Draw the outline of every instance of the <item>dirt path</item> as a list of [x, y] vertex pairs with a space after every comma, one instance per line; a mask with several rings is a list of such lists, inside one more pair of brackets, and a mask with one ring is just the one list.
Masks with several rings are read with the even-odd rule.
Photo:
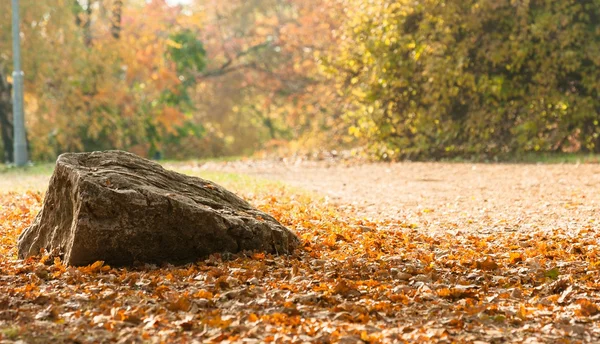
[[[283, 182], [290, 185], [314, 191], [326, 196], [340, 208], [352, 211], [359, 217], [376, 218], [398, 218], [430, 231], [444, 230], [509, 231], [531, 228], [544, 229], [594, 227], [600, 228], [600, 165], [590, 164], [571, 164], [541, 165], [414, 163], [346, 165], [311, 162], [291, 163], [268, 161], [239, 161], [223, 163], [207, 163], [197, 166], [182, 165], [169, 166], [201, 174], [205, 171], [219, 171], [240, 173]], [[33, 176], [5, 175], [0, 177], [0, 191], [45, 190], [49, 176]]]
[[279, 181], [321, 193], [343, 208], [351, 207], [360, 217], [400, 218], [432, 231], [452, 229], [475, 230], [481, 232], [494, 230], [511, 231], [530, 228], [548, 229], [565, 228], [578, 228], [589, 225], [596, 227], [600, 224], [600, 165], [584, 164], [539, 165], [418, 163], [372, 164], [346, 166], [338, 164], [314, 163], [289, 164], [263, 161], [259, 162], [207, 163], [197, 169], [214, 170], [241, 173]]

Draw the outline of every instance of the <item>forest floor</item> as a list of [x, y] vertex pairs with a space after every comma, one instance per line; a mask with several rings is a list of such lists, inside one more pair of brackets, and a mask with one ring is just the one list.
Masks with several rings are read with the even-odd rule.
[[341, 210], [350, 210], [354, 216], [376, 219], [398, 219], [416, 224], [425, 232], [442, 231], [459, 226], [461, 230], [484, 232], [497, 231], [518, 231], [532, 228], [547, 229], [563, 228], [570, 229], [582, 228], [594, 221], [600, 222], [600, 164], [480, 164], [458, 163], [422, 163], [352, 164], [302, 161], [287, 163], [279, 161], [249, 161], [209, 162], [187, 167], [191, 171], [219, 171], [243, 174], [281, 182], [324, 195]]
[[225, 262], [217, 255], [187, 266], [145, 266], [132, 269], [112, 268], [99, 263], [83, 268], [67, 267], [47, 256], [23, 261], [16, 259], [16, 235], [32, 221], [40, 206], [48, 175], [0, 174], [0, 343], [17, 341], [32, 342], [247, 342], [339, 342], [346, 343], [377, 342], [499, 343], [600, 342], [600, 164], [444, 164], [438, 163], [348, 164], [337, 162], [240, 161], [212, 163], [180, 163], [168, 165], [185, 173], [204, 176], [238, 193], [262, 210], [269, 212], [300, 235], [304, 245], [292, 256], [284, 257], [254, 253], [240, 254]]

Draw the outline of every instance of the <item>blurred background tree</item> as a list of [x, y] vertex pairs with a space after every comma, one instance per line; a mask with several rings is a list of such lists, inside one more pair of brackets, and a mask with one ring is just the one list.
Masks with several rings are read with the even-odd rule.
[[344, 114], [351, 125], [350, 132], [370, 147], [372, 154], [382, 158], [439, 158], [457, 156], [493, 157], [526, 152], [600, 152], [599, 98], [600, 82], [600, 0], [456, 0], [343, 0], [347, 19], [340, 28], [341, 49], [327, 57], [327, 70], [337, 81], [337, 85], [352, 107]]
[[[263, 148], [284, 147], [293, 152], [366, 146], [369, 156], [382, 159], [467, 157], [488, 158], [531, 152], [600, 152], [599, 68], [600, 64], [600, 0], [445, 0], [151, 0], [21, 0], [23, 61], [28, 139], [33, 160], [53, 160], [60, 152], [123, 148], [144, 156], [178, 159], [250, 154]], [[10, 1], [0, 2], [0, 159], [12, 160]]]

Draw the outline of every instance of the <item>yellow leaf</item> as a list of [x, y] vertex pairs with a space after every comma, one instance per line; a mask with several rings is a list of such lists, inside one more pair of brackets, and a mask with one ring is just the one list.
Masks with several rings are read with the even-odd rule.
[[167, 45], [173, 48], [177, 49], [181, 49], [182, 47], [182, 45], [170, 39], [167, 39], [166, 42]]

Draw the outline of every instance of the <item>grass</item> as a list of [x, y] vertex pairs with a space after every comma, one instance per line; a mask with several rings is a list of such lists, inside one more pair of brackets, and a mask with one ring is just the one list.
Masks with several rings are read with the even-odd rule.
[[[0, 163], [0, 175], [11, 175], [9, 174], [18, 175], [41, 175], [52, 174], [54, 167], [54, 163], [50, 162], [43, 162], [21, 167], [17, 167]], [[237, 156], [226, 156], [223, 157], [187, 160], [183, 161], [173, 160], [162, 160], [158, 162], [162, 165], [167, 165], [171, 166], [175, 169], [189, 165], [196, 165], [208, 162], [228, 162], [241, 160], [245, 157]]]
[[40, 164], [35, 164], [22, 167], [18, 167], [2, 164], [0, 164], [0, 175], [4, 176], [5, 175], [48, 175], [52, 173], [54, 168], [54, 163], [42, 163]]
[[279, 182], [262, 178], [254, 177], [242, 174], [231, 173], [210, 171], [194, 171], [176, 168], [173, 170], [187, 175], [194, 176], [209, 180], [221, 185], [235, 192], [236, 191], [242, 190], [247, 193], [255, 193], [259, 190], [277, 187], [281, 187], [283, 184]]
[[[274, 182], [239, 174], [207, 171], [195, 169], [199, 164], [210, 162], [223, 162], [234, 161], [244, 159], [241, 157], [221, 157], [223, 158], [180, 161], [163, 160], [159, 162], [165, 167], [186, 174], [205, 178], [235, 190], [252, 190], [274, 184]], [[54, 169], [54, 163], [41, 163], [23, 167], [17, 167], [0, 164], [0, 193], [12, 191], [20, 192], [28, 190], [44, 191], [47, 186], [48, 180]], [[541, 153], [537, 154], [529, 153], [528, 154], [516, 155], [497, 161], [503, 163], [546, 164], [573, 164], [600, 163], [600, 154]], [[457, 158], [444, 162], [463, 163], [472, 163], [472, 160]]]
[[237, 161], [241, 160], [248, 159], [248, 157], [240, 156], [223, 156], [221, 157], [205, 158], [185, 160], [173, 160], [167, 159], [159, 161], [162, 165], [168, 164], [171, 165], [179, 165], [200, 164], [210, 162], [228, 162]]
[[[201, 170], [193, 169], [197, 162], [185, 162], [181, 161], [175, 162], [170, 162], [160, 161], [165, 168], [189, 175], [198, 177], [212, 181], [236, 192], [241, 190], [245, 193], [255, 193], [261, 189], [265, 189], [281, 187], [282, 183], [261, 178], [253, 177], [241, 174]], [[17, 168], [4, 165], [0, 165], [0, 193], [8, 192], [45, 191], [54, 168], [54, 164], [45, 163], [42, 164]]]
[[0, 330], [0, 333], [1, 335], [9, 340], [16, 340], [19, 336], [20, 331], [18, 327], [8, 327]]
[[506, 155], [493, 158], [475, 157], [458, 157], [443, 159], [439, 162], [452, 163], [490, 163], [513, 164], [596, 164], [600, 163], [600, 154], [570, 153], [522, 153], [520, 154]]
[[509, 162], [526, 163], [558, 164], [562, 164], [593, 163], [600, 163], [600, 154], [585, 154], [563, 153], [540, 153], [536, 154], [531, 153], [517, 156], [509, 160]]

